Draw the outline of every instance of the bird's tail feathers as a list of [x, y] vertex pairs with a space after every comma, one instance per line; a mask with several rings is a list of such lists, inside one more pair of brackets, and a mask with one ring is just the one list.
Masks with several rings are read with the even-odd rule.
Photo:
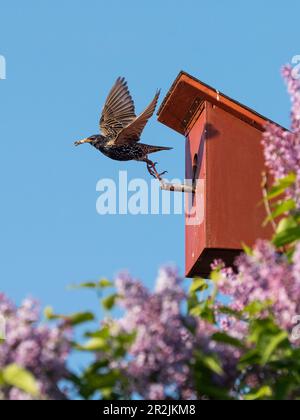
[[166, 150], [170, 150], [174, 149], [172, 147], [156, 146], [148, 146], [148, 154]]

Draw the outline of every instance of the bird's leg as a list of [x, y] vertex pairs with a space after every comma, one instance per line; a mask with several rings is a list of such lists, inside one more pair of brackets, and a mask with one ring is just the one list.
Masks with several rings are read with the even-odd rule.
[[156, 177], [156, 176], [152, 168], [148, 163], [147, 165], [147, 169], [150, 175], [154, 177], [155, 179]]
[[158, 171], [156, 169], [157, 162], [152, 162], [151, 160], [147, 159], [145, 159], [145, 161], [147, 165], [147, 167], [149, 174], [160, 181], [162, 181], [162, 176], [166, 174], [167, 172], [168, 171], [161, 172], [163, 173], [158, 173]]

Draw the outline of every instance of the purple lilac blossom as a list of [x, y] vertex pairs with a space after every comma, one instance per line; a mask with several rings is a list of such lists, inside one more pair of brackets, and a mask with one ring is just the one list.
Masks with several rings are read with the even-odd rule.
[[280, 254], [269, 242], [260, 240], [256, 244], [251, 255], [242, 255], [237, 260], [238, 273], [234, 273], [233, 269], [221, 269], [221, 279], [218, 284], [221, 293], [231, 298], [233, 307], [241, 310], [250, 304], [256, 302], [264, 302], [269, 304], [273, 314], [279, 326], [290, 331], [293, 327], [293, 317], [300, 313], [300, 293], [299, 270], [299, 246], [294, 258], [294, 264], [290, 264], [285, 256]]
[[[70, 332], [66, 326], [62, 324], [51, 327], [39, 324], [40, 316], [39, 306], [36, 301], [29, 299], [24, 300], [20, 307], [15, 306], [4, 294], [0, 294], [0, 314], [6, 319], [6, 330], [5, 339], [0, 345], [0, 369], [12, 364], [16, 364], [26, 369], [33, 374], [39, 386], [41, 398], [46, 399], [63, 399], [65, 396], [58, 387], [59, 381], [67, 376], [67, 371], [66, 362], [70, 352]], [[31, 400], [31, 396], [16, 388], [7, 388], [2, 391], [1, 398], [11, 400]]]
[[190, 365], [197, 350], [201, 350], [208, 354], [214, 352], [218, 353], [226, 373], [223, 378], [216, 378], [216, 383], [232, 380], [234, 368], [238, 359], [241, 355], [240, 350], [235, 350], [226, 345], [220, 345], [212, 340], [212, 335], [218, 331], [217, 326], [202, 320], [198, 317], [190, 317], [183, 308], [187, 296], [182, 286], [182, 280], [174, 268], [164, 268], [159, 271], [154, 292], [150, 293], [142, 283], [132, 278], [128, 274], [119, 276], [116, 282], [117, 292], [121, 296], [120, 303], [125, 309], [123, 317], [118, 320], [119, 327], [127, 332], [136, 332], [136, 339], [130, 348], [128, 360], [122, 360], [119, 364], [112, 360], [113, 367], [119, 367], [130, 381], [132, 393], [137, 393], [145, 399], [164, 399], [168, 398], [191, 399], [197, 398], [193, 376], [193, 372]]
[[271, 174], [278, 180], [294, 172], [296, 176], [296, 182], [294, 186], [288, 190], [288, 197], [294, 199], [299, 210], [300, 206], [300, 80], [293, 77], [293, 69], [289, 66], [284, 66], [282, 73], [288, 86], [288, 90], [292, 100], [291, 123], [291, 130], [287, 131], [272, 123], [268, 123], [263, 138], [263, 144], [266, 164]]

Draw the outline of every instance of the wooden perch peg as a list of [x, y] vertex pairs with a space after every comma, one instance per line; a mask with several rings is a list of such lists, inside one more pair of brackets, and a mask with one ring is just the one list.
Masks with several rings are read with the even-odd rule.
[[165, 183], [164, 180], [160, 180], [161, 190], [164, 190], [174, 192], [191, 193], [195, 193], [196, 191], [196, 190], [195, 186], [191, 185], [183, 184], [175, 184]]

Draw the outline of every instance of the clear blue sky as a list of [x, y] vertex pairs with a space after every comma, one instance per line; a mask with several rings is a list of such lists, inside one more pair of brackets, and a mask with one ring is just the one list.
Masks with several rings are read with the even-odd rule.
[[[0, 165], [1, 201], [0, 214], [0, 288], [17, 301], [28, 294], [40, 298], [43, 304], [51, 304], [59, 311], [76, 311], [96, 303], [90, 295], [66, 291], [66, 285], [105, 276], [111, 277], [119, 270], [125, 268], [151, 285], [160, 264], [175, 261], [183, 272], [184, 262], [183, 218], [179, 216], [98, 216], [95, 210], [97, 180], [102, 177], [116, 177], [123, 164], [108, 160], [90, 147], [73, 148], [73, 140], [97, 132], [99, 111], [109, 89], [117, 76], [123, 75], [127, 78], [138, 110], [142, 110], [160, 86], [163, 98], [180, 69], [186, 71], [284, 125], [288, 124], [289, 100], [279, 74], [280, 67], [300, 51], [299, 0], [278, 1], [202, 0], [154, 0], [150, 1], [132, 0], [79, 0], [52, 1], [48, 0], [0, 0], [0, 53], [7, 59], [7, 80], [0, 80], [0, 130], [1, 142]], [[144, 133], [144, 142], [176, 147], [173, 151], [159, 154], [160, 167], [168, 169], [171, 177], [184, 175], [184, 138], [153, 120]], [[143, 165], [131, 162], [128, 167], [130, 177], [144, 177], [150, 181]]]

